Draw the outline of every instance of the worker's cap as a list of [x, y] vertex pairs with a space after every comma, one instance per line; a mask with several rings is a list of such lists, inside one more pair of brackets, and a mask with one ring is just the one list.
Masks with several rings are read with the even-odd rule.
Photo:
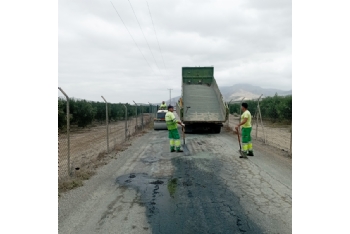
[[175, 108], [173, 106], [169, 105], [168, 108], [168, 109]]

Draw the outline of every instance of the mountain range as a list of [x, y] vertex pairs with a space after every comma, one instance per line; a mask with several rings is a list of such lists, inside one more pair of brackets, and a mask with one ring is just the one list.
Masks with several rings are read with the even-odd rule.
[[278, 96], [281, 96], [292, 95], [292, 90], [287, 91], [276, 89], [260, 88], [262, 87], [246, 84], [238, 84], [231, 86], [219, 87], [220, 90], [223, 97], [225, 101], [231, 101], [229, 100], [235, 101], [240, 100], [244, 97], [244, 100], [250, 100], [259, 98], [260, 95], [263, 94], [263, 97], [273, 96], [277, 93]]
[[[236, 84], [232, 86], [225, 86], [219, 87], [221, 93], [224, 99], [224, 101], [228, 102], [232, 100], [233, 102], [236, 101], [242, 100], [244, 97], [244, 100], [250, 100], [259, 98], [260, 95], [263, 94], [262, 98], [270, 96], [274, 96], [277, 93], [278, 96], [281, 96], [292, 95], [292, 90], [286, 91], [277, 89], [261, 88], [261, 87], [248, 84]], [[179, 100], [180, 96], [175, 96], [177, 97], [171, 98], [171, 104], [173, 105]], [[165, 103], [170, 104], [169, 99]]]

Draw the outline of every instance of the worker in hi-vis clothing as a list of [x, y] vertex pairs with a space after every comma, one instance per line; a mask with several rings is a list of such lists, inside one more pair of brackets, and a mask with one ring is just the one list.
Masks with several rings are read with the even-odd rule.
[[178, 132], [177, 125], [178, 124], [182, 126], [183, 127], [185, 127], [185, 123], [184, 125], [181, 121], [178, 121], [173, 113], [174, 109], [173, 106], [169, 105], [168, 107], [168, 111], [165, 116], [165, 119], [168, 130], [170, 142], [170, 152], [182, 152], [184, 151], [180, 149], [181, 145], [180, 136]]
[[236, 129], [239, 135], [239, 131], [238, 130], [241, 125], [242, 127], [242, 137], [243, 155], [239, 157], [242, 158], [243, 158], [247, 156], [254, 156], [253, 152], [253, 148], [251, 140], [251, 133], [252, 129], [251, 120], [251, 114], [248, 109], [248, 104], [243, 102], [241, 107], [243, 114], [242, 112], [241, 119], [241, 123], [236, 126]]
[[160, 110], [166, 110], [167, 108], [167, 107], [164, 101], [163, 101], [161, 105], [160, 106]]

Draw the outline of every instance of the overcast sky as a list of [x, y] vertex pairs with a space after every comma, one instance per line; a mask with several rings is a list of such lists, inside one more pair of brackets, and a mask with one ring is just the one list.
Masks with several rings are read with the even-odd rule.
[[[160, 0], [58, 0], [58, 85], [71, 97], [103, 102], [101, 94], [111, 103], [126, 102], [158, 102], [169, 99], [169, 88], [173, 89], [172, 98], [181, 94], [181, 66], [214, 66], [214, 74], [219, 86], [229, 86], [240, 83], [246, 83], [263, 87], [287, 90], [292, 90], [292, 0], [243, 0], [219, 1], [179, 0], [175, 1]], [[58, 90], [58, 96], [62, 95]]]

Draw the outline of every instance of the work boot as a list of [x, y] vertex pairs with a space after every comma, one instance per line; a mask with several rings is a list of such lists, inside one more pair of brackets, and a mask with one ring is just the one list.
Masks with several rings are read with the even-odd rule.
[[248, 156], [254, 156], [253, 151], [248, 151], [247, 157]]
[[175, 150], [173, 149], [171, 149], [171, 152], [175, 152]]

